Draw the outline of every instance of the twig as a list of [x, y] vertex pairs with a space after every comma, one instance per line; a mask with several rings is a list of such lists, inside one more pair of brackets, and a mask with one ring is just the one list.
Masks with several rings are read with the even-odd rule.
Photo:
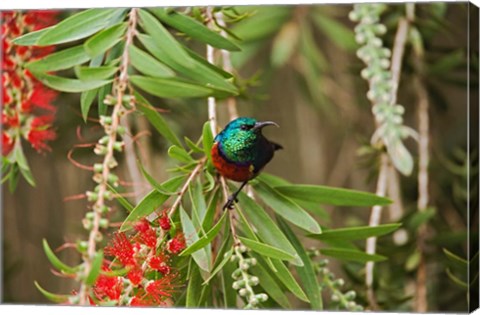
[[[85, 279], [89, 274], [92, 267], [92, 262], [96, 253], [96, 245], [98, 234], [99, 236], [101, 214], [105, 205], [105, 194], [107, 190], [107, 183], [110, 173], [110, 164], [113, 159], [114, 149], [114, 145], [116, 141], [118, 127], [120, 123], [120, 113], [123, 108], [123, 98], [128, 82], [128, 68], [129, 60], [128, 47], [132, 44], [137, 22], [137, 9], [131, 9], [129, 16], [129, 23], [126, 36], [125, 46], [120, 67], [121, 71], [115, 86], [117, 99], [111, 116], [112, 118], [111, 127], [108, 140], [106, 152], [103, 161], [102, 181], [98, 187], [98, 198], [93, 207], [94, 211], [93, 225], [89, 235], [87, 253], [84, 258], [85, 264], [84, 275]], [[79, 291], [79, 305], [88, 305], [88, 285], [83, 281]]]
[[[377, 182], [376, 195], [383, 197], [386, 195], [388, 180], [388, 167], [389, 169], [388, 157], [386, 153], [381, 154], [380, 169]], [[367, 296], [370, 306], [374, 311], [379, 309], [374, 293], [373, 288], [373, 278], [374, 262], [371, 261], [366, 263], [366, 270], [365, 283], [367, 287]], [[382, 209], [382, 206], [377, 205], [372, 208], [369, 221], [369, 226], [377, 226], [380, 221]], [[366, 246], [366, 252], [369, 254], [375, 254], [376, 250], [376, 237], [371, 237], [367, 239]]]
[[[397, 94], [400, 78], [402, 63], [408, 32], [409, 22], [406, 18], [402, 18], [399, 22], [394, 42], [394, 46], [392, 52], [391, 64], [392, 82], [392, 88], [390, 98], [390, 104], [395, 106], [397, 99]], [[380, 196], [385, 196], [387, 191], [389, 163], [389, 158], [387, 154], [383, 153], [381, 157], [381, 162], [377, 185], [376, 194]], [[367, 288], [367, 297], [371, 308], [375, 310], [378, 308], [372, 285], [373, 285], [373, 280], [374, 262], [367, 262], [366, 267], [365, 281]], [[382, 206], [374, 206], [371, 211], [369, 226], [376, 226], [380, 223]], [[375, 254], [377, 237], [371, 237], [367, 239], [366, 248], [366, 252], [369, 254]]]

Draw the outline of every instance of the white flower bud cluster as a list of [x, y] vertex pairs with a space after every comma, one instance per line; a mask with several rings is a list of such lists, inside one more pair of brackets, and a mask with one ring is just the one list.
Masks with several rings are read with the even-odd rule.
[[246, 300], [247, 304], [245, 305], [245, 309], [256, 309], [261, 302], [265, 302], [268, 298], [268, 294], [262, 293], [257, 294], [253, 291], [253, 287], [257, 286], [260, 282], [258, 277], [249, 274], [248, 271], [251, 267], [257, 265], [257, 260], [254, 258], [247, 258], [243, 256], [249, 250], [242, 244], [235, 246], [234, 253], [231, 257], [231, 262], [238, 262], [238, 267], [232, 274], [232, 278], [235, 280], [232, 285], [232, 289], [238, 290], [238, 294]]

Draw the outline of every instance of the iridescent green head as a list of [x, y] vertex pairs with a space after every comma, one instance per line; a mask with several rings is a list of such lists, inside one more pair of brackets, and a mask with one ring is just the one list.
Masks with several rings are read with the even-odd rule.
[[232, 121], [215, 137], [215, 141], [219, 142], [222, 152], [230, 161], [242, 163], [256, 159], [259, 152], [263, 150], [258, 150], [258, 146], [264, 143], [265, 139], [261, 132], [262, 128], [269, 125], [274, 125], [278, 126], [276, 123], [269, 121], [260, 122], [253, 118], [247, 117], [241, 117]]

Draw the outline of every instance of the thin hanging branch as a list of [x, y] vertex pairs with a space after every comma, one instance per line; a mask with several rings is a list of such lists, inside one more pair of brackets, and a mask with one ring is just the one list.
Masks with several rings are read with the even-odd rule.
[[[120, 73], [114, 84], [113, 91], [116, 96], [116, 101], [111, 116], [111, 122], [105, 122], [108, 119], [104, 119], [104, 125], [108, 136], [103, 159], [101, 177], [98, 187], [97, 199], [93, 206], [93, 217], [89, 235], [86, 255], [84, 257], [84, 278], [86, 279], [92, 268], [92, 263], [97, 252], [96, 245], [100, 235], [100, 222], [102, 218], [102, 214], [107, 207], [105, 203], [106, 199], [105, 197], [108, 191], [108, 185], [109, 177], [112, 175], [111, 170], [116, 164], [114, 154], [121, 117], [124, 113], [123, 99], [128, 83], [128, 73], [129, 57], [128, 48], [132, 43], [135, 35], [137, 22], [137, 9], [131, 9], [129, 15], [128, 30], [127, 28], [125, 47], [122, 56], [120, 68]], [[79, 305], [88, 305], [88, 292], [89, 286], [83, 281], [79, 291]]]

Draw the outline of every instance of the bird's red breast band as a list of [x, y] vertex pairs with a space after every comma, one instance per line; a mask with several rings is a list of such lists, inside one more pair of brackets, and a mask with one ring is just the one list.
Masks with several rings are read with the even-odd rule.
[[218, 141], [212, 147], [211, 156], [212, 154], [212, 161], [215, 167], [221, 175], [227, 178], [235, 181], [242, 182], [246, 181], [252, 178], [254, 170], [253, 164], [245, 165], [239, 165], [232, 162], [226, 160], [220, 153], [218, 147]]

